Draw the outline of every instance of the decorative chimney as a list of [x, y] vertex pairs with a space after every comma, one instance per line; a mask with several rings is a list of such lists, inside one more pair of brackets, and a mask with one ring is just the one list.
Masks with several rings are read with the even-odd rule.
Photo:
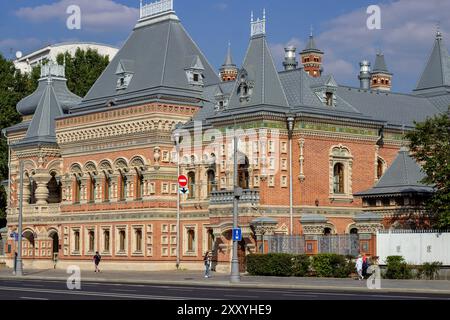
[[285, 59], [283, 63], [283, 65], [285, 69], [285, 71], [297, 69], [298, 63], [296, 60], [296, 48], [293, 46], [289, 46], [285, 48]]
[[360, 61], [360, 72], [358, 78], [360, 81], [360, 88], [362, 89], [369, 90], [370, 88], [371, 73], [371, 69], [370, 67], [371, 65], [369, 61], [365, 60], [364, 59], [361, 63]]

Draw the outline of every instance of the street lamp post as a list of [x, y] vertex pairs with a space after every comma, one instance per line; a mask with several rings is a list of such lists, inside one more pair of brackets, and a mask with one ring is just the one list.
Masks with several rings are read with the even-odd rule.
[[292, 169], [293, 171], [292, 150], [292, 139], [294, 127], [295, 118], [291, 115], [287, 118], [288, 129], [289, 149], [289, 203], [290, 225], [290, 235], [294, 235], [293, 228], [293, 174]]
[[16, 276], [23, 276], [22, 252], [22, 227], [23, 205], [23, 178], [24, 164], [22, 160], [21, 159], [19, 168], [20, 172], [20, 188], [19, 193], [20, 191], [19, 200], [19, 208], [18, 229], [18, 249], [16, 267]]
[[[181, 191], [177, 190], [177, 216], [176, 227], [177, 231], [176, 236], [176, 268], [179, 269], [180, 265], [180, 212], [180, 192]], [[180, 140], [180, 136], [179, 132], [175, 131], [174, 135], [176, 148], [177, 158], [177, 177], [181, 176], [180, 175], [180, 145], [179, 147]]]
[[[233, 193], [234, 191], [233, 202], [233, 229], [238, 229], [238, 201], [241, 195], [242, 191], [238, 185], [238, 181], [237, 177], [238, 173], [238, 149], [237, 145], [238, 141], [236, 131], [234, 131], [234, 152], [233, 150], [234, 158], [234, 178], [233, 176], [234, 184], [234, 188]], [[231, 265], [231, 271], [230, 282], [235, 283], [241, 282], [240, 281], [239, 265], [237, 249], [238, 251], [238, 241], [236, 241], [232, 234], [233, 246], [233, 251]]]

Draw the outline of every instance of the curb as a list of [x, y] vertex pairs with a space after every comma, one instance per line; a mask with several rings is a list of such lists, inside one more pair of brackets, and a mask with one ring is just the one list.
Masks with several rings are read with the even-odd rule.
[[[133, 280], [116, 278], [118, 279], [101, 279], [85, 278], [84, 282], [114, 283], [135, 284], [166, 285], [191, 286], [191, 285], [207, 287], [225, 287], [248, 288], [284, 289], [299, 289], [314, 290], [318, 291], [323, 290], [331, 290], [351, 292], [368, 292], [373, 293], [377, 292], [390, 293], [417, 293], [440, 294], [450, 295], [450, 290], [434, 289], [402, 288], [390, 288], [375, 290], [365, 288], [349, 287], [327, 286], [296, 285], [260, 283], [232, 283], [225, 281], [208, 282], [198, 281], [161, 280]], [[64, 277], [25, 276], [21, 278], [17, 278], [13, 276], [0, 276], [0, 280], [38, 280], [61, 281], [65, 281], [68, 279]]]

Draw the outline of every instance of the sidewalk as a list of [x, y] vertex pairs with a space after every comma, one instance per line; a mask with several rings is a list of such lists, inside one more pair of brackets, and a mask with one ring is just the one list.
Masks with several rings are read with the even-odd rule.
[[[223, 274], [212, 273], [212, 278], [205, 279], [202, 272], [184, 271], [146, 272], [118, 271], [109, 271], [98, 273], [83, 271], [81, 273], [82, 281], [91, 282], [106, 282], [150, 284], [185, 285], [214, 286], [229, 286], [253, 288], [275, 288], [298, 289], [333, 290], [346, 291], [360, 291], [362, 292], [370, 290], [366, 287], [366, 281], [360, 281], [352, 279], [316, 278], [298, 278], [266, 277], [242, 275], [240, 284], [231, 284], [229, 281], [229, 275]], [[415, 293], [419, 292], [428, 293], [450, 294], [450, 281], [446, 280], [395, 280], [381, 279], [381, 291], [386, 292], [408, 292]], [[48, 280], [62, 280], [66, 281], [69, 275], [63, 270], [51, 270], [25, 270], [23, 279]], [[13, 275], [11, 269], [0, 269], [0, 280], [9, 280], [20, 279]]]

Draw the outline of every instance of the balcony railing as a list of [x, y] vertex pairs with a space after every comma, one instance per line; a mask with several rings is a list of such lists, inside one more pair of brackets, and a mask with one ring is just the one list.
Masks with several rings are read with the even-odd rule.
[[[234, 190], [227, 190], [223, 191], [213, 191], [211, 194], [210, 203], [211, 205], [220, 204], [229, 204], [233, 203], [234, 194]], [[245, 189], [239, 199], [239, 203], [245, 203], [258, 204], [260, 200], [260, 195], [259, 190]]]

